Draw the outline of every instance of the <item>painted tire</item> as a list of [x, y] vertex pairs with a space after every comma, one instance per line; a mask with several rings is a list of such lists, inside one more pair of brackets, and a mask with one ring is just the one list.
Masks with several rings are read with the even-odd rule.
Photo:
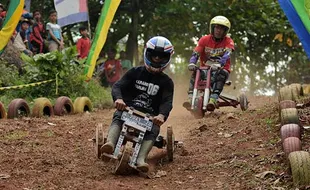
[[49, 99], [45, 98], [37, 98], [34, 103], [34, 105], [32, 109], [32, 116], [35, 117], [39, 117], [48, 116], [50, 117], [54, 115], [54, 112], [52, 104]]
[[282, 109], [281, 112], [281, 123], [282, 125], [289, 124], [299, 124], [298, 112], [296, 108], [285, 108], [287, 109]]
[[245, 94], [243, 92], [239, 97], [239, 102], [240, 100], [239, 104], [240, 102], [240, 107], [242, 111], [246, 111], [248, 108], [248, 103], [249, 103], [247, 98]]
[[297, 186], [305, 185], [309, 185], [310, 183], [310, 160], [309, 153], [305, 151], [294, 151], [296, 152], [291, 152], [288, 157], [289, 158], [290, 166], [294, 184]]
[[10, 119], [17, 118], [25, 116], [28, 117], [30, 114], [30, 109], [27, 102], [23, 99], [15, 99], [11, 101], [8, 107], [8, 113], [7, 117]]
[[291, 88], [287, 86], [280, 88], [279, 95], [279, 102], [285, 100], [293, 100], [293, 97]]
[[286, 138], [291, 137], [296, 137], [300, 139], [301, 139], [301, 129], [299, 125], [295, 124], [287, 124], [282, 126], [280, 131], [281, 135], [282, 143]]
[[102, 124], [98, 124], [96, 127], [95, 136], [95, 144], [94, 142], [96, 156], [99, 160], [101, 156], [101, 147], [104, 143], [104, 137], [103, 126]]
[[302, 86], [303, 90], [303, 94], [305, 95], [309, 95], [310, 93], [310, 85], [308, 84], [306, 84]]
[[4, 119], [8, 117], [7, 116], [6, 110], [3, 103], [1, 101], [0, 103], [0, 119]]
[[300, 151], [301, 149], [301, 142], [299, 138], [295, 137], [289, 137], [285, 139], [284, 138], [283, 144], [283, 148], [284, 152], [287, 156], [292, 152], [296, 151]]
[[170, 162], [173, 161], [174, 144], [174, 137], [173, 130], [171, 126], [167, 127], [167, 153], [168, 159]]
[[65, 96], [62, 96], [58, 98], [57, 99], [54, 106], [54, 114], [58, 116], [61, 116], [74, 113], [74, 109], [73, 104], [70, 98], [69, 98]]
[[288, 86], [291, 88], [292, 92], [293, 100], [295, 100], [295, 101], [299, 99], [300, 96], [303, 96], [303, 90], [301, 84], [295, 83], [292, 84]]
[[92, 111], [92, 105], [91, 100], [87, 97], [79, 97], [75, 99], [74, 104], [74, 112], [77, 113], [82, 113], [88, 111]]
[[282, 109], [291, 108], [296, 108], [296, 103], [294, 101], [290, 100], [284, 100], [279, 103], [279, 108], [281, 112]]
[[127, 175], [131, 173], [132, 173], [133, 169], [129, 166], [130, 154], [131, 151], [130, 150], [131, 148], [126, 146], [126, 144], [123, 150], [121, 158], [117, 161], [116, 166], [114, 172], [115, 174], [120, 175]]

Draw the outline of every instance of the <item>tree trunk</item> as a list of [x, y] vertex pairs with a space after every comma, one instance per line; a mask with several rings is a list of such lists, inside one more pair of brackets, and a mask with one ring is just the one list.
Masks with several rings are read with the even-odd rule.
[[132, 29], [130, 33], [129, 34], [128, 40], [126, 45], [126, 49], [129, 60], [134, 64], [132, 65], [139, 65], [138, 48], [138, 31], [139, 13], [139, 0], [134, 0], [130, 1], [132, 2], [132, 24], [131, 22]]

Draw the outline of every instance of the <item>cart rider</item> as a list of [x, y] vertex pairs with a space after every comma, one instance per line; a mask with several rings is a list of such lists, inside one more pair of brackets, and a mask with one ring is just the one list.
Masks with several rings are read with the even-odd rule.
[[198, 44], [194, 50], [189, 62], [188, 68], [190, 71], [194, 71], [192, 76], [190, 82], [188, 93], [191, 98], [192, 93], [193, 93], [195, 77], [196, 71], [195, 73], [196, 64], [199, 58], [202, 67], [207, 61], [211, 61], [220, 62], [222, 69], [212, 72], [212, 78], [214, 78], [214, 82], [212, 84], [212, 92], [207, 108], [208, 110], [213, 111], [216, 107], [219, 96], [223, 89], [225, 83], [228, 78], [230, 71], [230, 56], [232, 51], [234, 51], [234, 43], [232, 39], [227, 35], [231, 27], [230, 21], [226, 17], [222, 16], [216, 16], [211, 19], [209, 29], [211, 34], [203, 36], [199, 39]]
[[158, 135], [159, 135], [160, 127], [167, 119], [172, 108], [174, 88], [174, 84], [171, 78], [162, 71], [169, 65], [174, 49], [170, 41], [164, 37], [160, 36], [157, 36], [150, 39], [146, 44], [144, 51], [144, 65], [142, 66], [135, 67], [126, 72], [124, 76], [112, 86], [112, 94], [115, 106], [117, 110], [115, 112], [108, 133], [107, 142], [101, 147], [101, 151], [108, 154], [112, 154], [118, 140], [123, 122], [121, 119], [121, 115], [126, 106], [132, 107], [142, 112], [150, 114], [153, 118], [153, 125], [152, 130], [146, 132], [137, 159], [137, 169], [143, 172], [147, 172], [149, 168], [147, 163], [145, 162], [148, 154], [152, 147]]

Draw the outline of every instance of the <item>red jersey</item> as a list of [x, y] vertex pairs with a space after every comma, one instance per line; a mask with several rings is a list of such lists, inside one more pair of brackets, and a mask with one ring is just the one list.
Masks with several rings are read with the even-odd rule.
[[120, 79], [121, 77], [121, 73], [122, 69], [120, 61], [115, 59], [113, 60], [107, 60], [104, 64], [104, 68], [106, 77], [108, 82], [110, 83], [114, 83]]
[[91, 45], [90, 39], [88, 37], [84, 38], [83, 37], [79, 39], [77, 43], [77, 50], [80, 57], [82, 59], [88, 56], [88, 55]]
[[[196, 48], [194, 50], [200, 54], [200, 61], [203, 67], [204, 64], [207, 60], [207, 54], [210, 55], [208, 59], [208, 60], [212, 60], [220, 59], [221, 56], [225, 53], [225, 49], [230, 49], [234, 50], [234, 43], [232, 39], [230, 37], [226, 36], [220, 41], [219, 42], [215, 41], [212, 35], [208, 35], [201, 37]], [[224, 67], [229, 73], [230, 71], [230, 59], [228, 59]]]

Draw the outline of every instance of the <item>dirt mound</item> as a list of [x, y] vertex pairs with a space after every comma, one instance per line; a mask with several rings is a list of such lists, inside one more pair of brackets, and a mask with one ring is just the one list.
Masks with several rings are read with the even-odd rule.
[[175, 106], [167, 123], [162, 127], [161, 132], [165, 137], [167, 125], [173, 126], [176, 139], [183, 142], [185, 150], [176, 149], [174, 162], [157, 165], [157, 171], [164, 171], [160, 178], [148, 179], [138, 176], [116, 176], [111, 173], [111, 165], [96, 159], [92, 142], [88, 141], [93, 137], [96, 123], [103, 123], [107, 131], [114, 110], [98, 110], [94, 112], [77, 115], [42, 119], [26, 118], [19, 120], [3, 120], [0, 124], [0, 189], [133, 189], [247, 189], [280, 187], [287, 188], [291, 187], [291, 180], [288, 174], [280, 144], [277, 106], [275, 98], [267, 97], [250, 97], [250, 110], [243, 112], [238, 108], [221, 109], [199, 120], [195, 120], [180, 104], [186, 97], [178, 96], [175, 100]]

